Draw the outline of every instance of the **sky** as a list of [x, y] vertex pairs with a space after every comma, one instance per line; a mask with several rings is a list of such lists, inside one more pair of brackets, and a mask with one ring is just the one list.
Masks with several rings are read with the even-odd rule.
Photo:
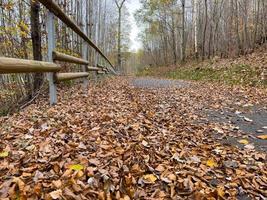
[[138, 35], [140, 31], [140, 29], [138, 27], [134, 18], [134, 15], [135, 11], [141, 7], [139, 0], [128, 0], [126, 4], [127, 7], [129, 11], [130, 15], [130, 23], [132, 28], [130, 36], [131, 44], [130, 50], [134, 52], [135, 52], [139, 49], [142, 48], [142, 44], [139, 40], [138, 42]]

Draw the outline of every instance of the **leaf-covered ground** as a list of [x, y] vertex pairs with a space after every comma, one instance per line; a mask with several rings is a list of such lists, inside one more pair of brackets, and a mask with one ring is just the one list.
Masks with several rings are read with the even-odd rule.
[[[150, 88], [134, 87], [128, 80], [121, 78], [105, 81], [102, 85], [92, 86], [85, 92], [77, 86], [67, 90], [61, 90], [58, 105], [50, 108], [45, 97], [41, 98], [34, 104], [14, 115], [0, 118], [0, 199], [72, 199], [76, 200], [85, 199], [175, 199], [267, 199], [267, 177], [266, 152], [257, 151], [244, 134], [235, 127], [205, 121], [206, 117], [200, 111], [207, 109], [219, 110], [225, 106], [234, 110], [243, 105], [267, 105], [267, 98], [266, 91], [257, 89], [233, 88], [208, 84], [191, 83], [189, 87], [172, 87]], [[243, 137], [239, 142], [244, 146], [240, 148], [222, 143], [224, 137], [236, 135]], [[266, 139], [263, 132], [261, 140]], [[219, 133], [221, 137], [213, 137]]]

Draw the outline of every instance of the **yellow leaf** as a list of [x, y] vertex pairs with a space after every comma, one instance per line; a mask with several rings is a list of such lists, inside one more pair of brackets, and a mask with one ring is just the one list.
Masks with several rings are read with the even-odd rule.
[[222, 187], [218, 187], [217, 190], [218, 197], [219, 196], [222, 198], [224, 198], [225, 192], [224, 193], [224, 188]]
[[207, 161], [206, 164], [208, 166], [214, 168], [212, 167], [217, 167], [217, 163], [212, 159], [211, 159]]
[[243, 140], [239, 140], [238, 142], [245, 145], [249, 144], [249, 141], [245, 139], [241, 139]]
[[267, 140], [267, 135], [260, 135], [256, 137], [260, 138], [259, 139]]
[[74, 171], [79, 171], [84, 169], [84, 166], [79, 164], [75, 165], [70, 165], [69, 169], [76, 170]]
[[157, 178], [155, 175], [151, 174], [146, 174], [148, 175], [144, 175], [143, 178], [144, 182], [149, 183], [156, 183], [154, 182], [158, 179]]
[[7, 151], [2, 151], [4, 152], [0, 152], [0, 158], [4, 158], [8, 156], [9, 154], [9, 152]]

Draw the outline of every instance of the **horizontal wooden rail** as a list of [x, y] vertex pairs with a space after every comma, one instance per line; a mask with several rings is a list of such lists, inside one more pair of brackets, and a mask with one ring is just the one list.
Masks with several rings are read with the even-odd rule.
[[37, 0], [41, 3], [51, 12], [55, 15], [70, 28], [81, 37], [93, 48], [110, 64], [113, 69], [114, 67], [107, 57], [104, 54], [88, 37], [79, 27], [69, 16], [64, 13], [64, 12], [54, 0]]
[[60, 71], [61, 67], [58, 65], [54, 63], [38, 61], [21, 59], [12, 58], [0, 57], [0, 74], [15, 73], [31, 73], [40, 72], [38, 73], [45, 72], [56, 72]]
[[103, 71], [97, 71], [97, 74], [105, 74], [105, 72]]
[[103, 71], [107, 73], [109, 72], [109, 69], [108, 68], [101, 65], [97, 64], [97, 67], [101, 69]]
[[86, 65], [90, 64], [89, 63], [88, 61], [83, 59], [68, 55], [55, 51], [53, 51], [53, 60], [56, 61], [61, 61], [71, 63]]
[[93, 67], [89, 66], [88, 68], [87, 66], [88, 71], [97, 71], [101, 70], [101, 69], [97, 67]]
[[56, 81], [57, 82], [70, 80], [77, 79], [81, 78], [88, 77], [89, 73], [85, 72], [77, 72], [75, 73], [58, 73], [55, 75]]
[[101, 65], [97, 64], [97, 68], [98, 67], [102, 69], [106, 68], [105, 67]]

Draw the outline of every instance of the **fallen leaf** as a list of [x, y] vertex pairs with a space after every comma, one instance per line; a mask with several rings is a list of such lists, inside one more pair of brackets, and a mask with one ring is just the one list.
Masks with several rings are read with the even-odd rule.
[[92, 158], [94, 159], [89, 159], [89, 163], [95, 166], [96, 166], [100, 165], [100, 161], [97, 159]]
[[153, 174], [148, 174], [143, 176], [143, 181], [146, 183], [152, 184], [155, 183], [156, 179], [157, 181], [157, 177]]
[[243, 147], [250, 150], [253, 150], [255, 148], [254, 145], [250, 144], [246, 145]]
[[237, 141], [241, 144], [242, 144], [246, 145], [249, 144], [249, 141], [245, 139], [244, 139]]
[[3, 158], [8, 157], [9, 153], [8, 151], [2, 151], [4, 152], [0, 152], [0, 158]]
[[62, 196], [62, 190], [57, 190], [49, 193], [52, 199], [60, 199]]
[[244, 116], [244, 120], [247, 122], [253, 122], [253, 120], [249, 118], [245, 117]]
[[217, 163], [212, 159], [209, 159], [206, 163], [206, 165], [212, 168], [215, 167], [217, 167]]
[[60, 180], [55, 180], [57, 181], [52, 181], [52, 183], [55, 187], [59, 189], [59, 187], [60, 189], [62, 185], [62, 181]]
[[261, 135], [257, 136], [258, 138], [263, 140], [267, 140], [267, 135]]
[[148, 147], [149, 147], [148, 141], [147, 143], [144, 139], [142, 142], [142, 144], [143, 146]]
[[163, 172], [165, 169], [166, 168], [162, 165], [159, 165], [154, 169], [159, 172]]
[[217, 193], [219, 197], [224, 198], [225, 192], [224, 193], [224, 188], [222, 187], [218, 187], [217, 189]]
[[189, 158], [195, 163], [200, 163], [201, 161], [199, 157], [195, 155]]
[[70, 165], [69, 169], [76, 170], [74, 171], [79, 171], [84, 169], [84, 166], [79, 164], [75, 164], [77, 165]]

